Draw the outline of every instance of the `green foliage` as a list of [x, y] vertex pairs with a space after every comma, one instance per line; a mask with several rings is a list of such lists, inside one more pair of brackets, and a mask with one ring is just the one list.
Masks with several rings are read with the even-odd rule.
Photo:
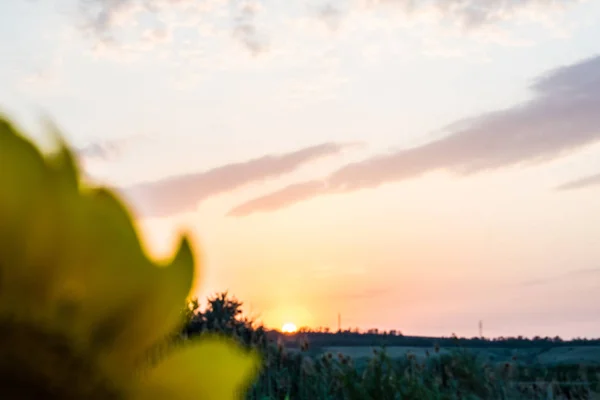
[[0, 399], [232, 399], [239, 399], [242, 391], [255, 374], [260, 360], [256, 353], [247, 351], [233, 341], [222, 336], [210, 335], [174, 346], [167, 340], [181, 325], [180, 309], [187, 299], [196, 279], [196, 260], [189, 240], [184, 237], [170, 261], [156, 262], [145, 254], [129, 211], [115, 194], [107, 188], [90, 187], [81, 182], [75, 157], [68, 147], [59, 140], [58, 150], [51, 154], [43, 154], [12, 124], [0, 114]]

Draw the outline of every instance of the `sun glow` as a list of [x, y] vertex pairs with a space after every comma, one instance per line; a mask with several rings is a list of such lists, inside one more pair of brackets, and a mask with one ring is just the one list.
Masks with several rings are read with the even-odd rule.
[[285, 333], [293, 333], [297, 331], [297, 328], [295, 324], [291, 323], [285, 323], [282, 327], [282, 332]]

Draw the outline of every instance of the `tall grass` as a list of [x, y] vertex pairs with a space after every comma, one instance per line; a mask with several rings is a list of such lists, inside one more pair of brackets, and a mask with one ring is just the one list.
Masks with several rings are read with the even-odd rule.
[[[453, 350], [448, 354], [441, 355], [433, 351], [423, 360], [418, 360], [412, 353], [400, 358], [390, 358], [385, 349], [375, 350], [372, 356], [365, 360], [354, 360], [346, 355], [326, 353], [317, 355], [306, 351], [288, 351], [280, 346], [270, 346], [264, 350], [264, 371], [248, 395], [249, 399], [263, 400], [270, 399], [327, 400], [331, 399], [356, 400], [370, 399], [375, 400], [399, 399], [413, 400], [496, 399], [547, 399], [550, 391], [554, 399], [588, 399], [591, 388], [587, 383], [597, 389], [598, 381], [593, 369], [581, 369], [579, 376], [565, 375], [558, 370], [541, 368], [530, 370], [520, 366], [516, 363], [486, 364], [474, 353], [467, 350]], [[578, 382], [586, 382], [582, 385], [572, 384]]]

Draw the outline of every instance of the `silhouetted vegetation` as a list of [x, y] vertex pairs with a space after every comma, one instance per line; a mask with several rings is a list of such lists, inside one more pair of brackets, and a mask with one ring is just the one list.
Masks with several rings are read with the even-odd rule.
[[[369, 331], [363, 332], [355, 330], [347, 330], [339, 332], [329, 332], [305, 330], [297, 334], [307, 337], [314, 346], [321, 347], [346, 346], [393, 346], [416, 347], [432, 347], [438, 345], [448, 348], [462, 347], [475, 348], [506, 348], [515, 349], [590, 346], [600, 346], [600, 339], [589, 339], [579, 338], [571, 340], [564, 340], [559, 337], [541, 337], [527, 338], [523, 337], [475, 338], [468, 338], [452, 336], [448, 337], [429, 337], [405, 336], [397, 333], [383, 332], [374, 333]], [[296, 341], [290, 339], [289, 335], [274, 331], [268, 331], [269, 338], [274, 339], [281, 337], [291, 346], [295, 346]]]
[[[207, 307], [201, 311], [198, 301], [194, 300], [185, 312], [188, 321], [183, 332], [183, 338], [210, 332], [217, 332], [232, 336], [245, 345], [259, 350], [263, 360], [263, 371], [246, 398], [254, 400], [283, 399], [315, 400], [344, 399], [352, 400], [421, 399], [547, 399], [551, 393], [554, 399], [588, 399], [591, 392], [599, 390], [600, 365], [560, 365], [548, 367], [513, 358], [502, 362], [491, 362], [466, 348], [547, 348], [567, 345], [572, 346], [597, 345], [600, 341], [583, 339], [564, 341], [559, 338], [505, 338], [491, 339], [450, 337], [444, 338], [406, 337], [397, 332], [353, 331], [330, 332], [303, 329], [295, 334], [286, 334], [266, 329], [243, 315], [241, 302], [224, 293], [209, 297]], [[371, 357], [352, 358], [346, 354], [327, 352], [326, 347], [341, 347], [364, 346], [382, 346], [373, 350]], [[409, 352], [401, 357], [391, 357], [385, 346], [427, 347], [425, 357], [418, 357]]]
[[242, 315], [242, 303], [230, 296], [225, 292], [216, 295], [208, 299], [208, 304], [205, 310], [200, 310], [200, 305], [197, 299], [193, 299], [185, 311], [184, 309], [186, 322], [182, 334], [185, 337], [192, 337], [207, 332], [218, 332], [236, 338], [243, 344], [248, 347], [256, 347], [260, 348], [265, 346], [267, 341], [266, 331], [263, 326], [256, 325], [251, 319], [247, 318]]

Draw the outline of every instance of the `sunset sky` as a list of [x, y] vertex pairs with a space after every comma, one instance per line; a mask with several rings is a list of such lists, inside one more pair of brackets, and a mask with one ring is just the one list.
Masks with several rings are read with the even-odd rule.
[[0, 109], [18, 122], [42, 145], [47, 142], [41, 119], [50, 116], [77, 150], [88, 180], [115, 187], [132, 206], [149, 250], [154, 256], [168, 255], [179, 232], [190, 231], [203, 261], [198, 293], [202, 297], [226, 288], [245, 303], [247, 311], [276, 329], [286, 323], [337, 328], [337, 313], [341, 313], [343, 327], [397, 329], [409, 335], [478, 335], [478, 321], [483, 319], [484, 335], [600, 336], [600, 1], [556, 0], [13, 0], [0, 2]]

